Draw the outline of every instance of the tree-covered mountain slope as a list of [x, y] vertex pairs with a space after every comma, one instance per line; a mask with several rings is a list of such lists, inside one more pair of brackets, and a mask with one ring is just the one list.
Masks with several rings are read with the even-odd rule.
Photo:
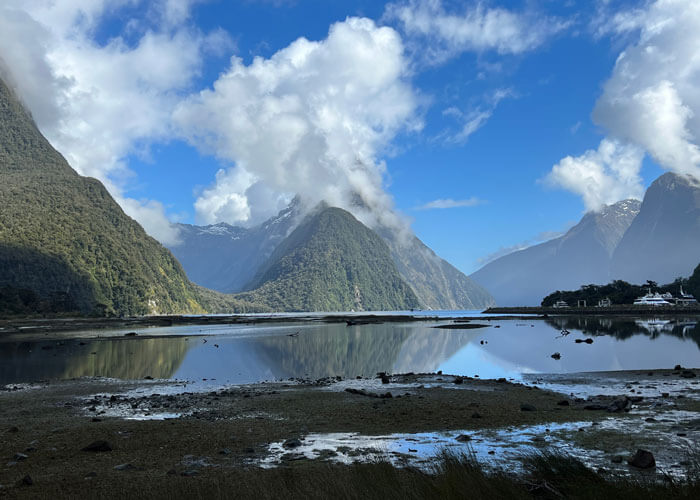
[[250, 291], [238, 294], [237, 298], [250, 302], [265, 304], [275, 310], [294, 311], [403, 310], [419, 307], [419, 302], [414, 293], [399, 274], [386, 244], [377, 234], [359, 222], [349, 213], [341, 209], [321, 205], [304, 219], [294, 231], [281, 242], [247, 287]]
[[98, 180], [78, 175], [40, 133], [31, 117], [6, 84], [0, 79], [0, 220], [0, 313], [64, 312], [109, 313], [120, 315], [140, 315], [152, 313], [191, 313], [205, 311], [197, 290], [188, 280], [181, 266], [168, 250], [146, 234], [139, 224], [125, 214]]

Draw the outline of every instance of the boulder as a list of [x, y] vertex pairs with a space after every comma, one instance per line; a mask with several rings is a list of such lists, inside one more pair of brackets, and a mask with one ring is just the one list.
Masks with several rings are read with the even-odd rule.
[[627, 459], [627, 463], [632, 466], [638, 468], [643, 469], [647, 469], [655, 467], [655, 459], [652, 453], [649, 451], [641, 449], [638, 449], [635, 454], [631, 457]]

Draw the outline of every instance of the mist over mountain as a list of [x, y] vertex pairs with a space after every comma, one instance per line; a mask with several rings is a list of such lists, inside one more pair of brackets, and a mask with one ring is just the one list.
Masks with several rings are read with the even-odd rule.
[[700, 182], [693, 177], [669, 172], [656, 179], [647, 190], [639, 212], [612, 255], [611, 277], [635, 283], [641, 283], [651, 280], [661, 283], [668, 283], [679, 277], [686, 277], [691, 274], [700, 261]]
[[556, 290], [578, 289], [582, 284], [607, 283], [610, 279], [611, 259], [616, 248], [640, 210], [640, 202], [636, 200], [626, 200], [604, 207], [599, 211], [586, 213], [579, 223], [573, 227], [563, 236], [501, 257], [486, 265], [469, 277], [490, 291], [499, 305], [505, 306], [528, 305], [539, 305], [543, 297]]
[[281, 242], [246, 287], [249, 291], [236, 295], [240, 300], [265, 304], [278, 311], [408, 310], [419, 306], [419, 302], [412, 290], [402, 279], [397, 270], [386, 243], [375, 233], [358, 221], [347, 211], [322, 204], [303, 219], [290, 235]]

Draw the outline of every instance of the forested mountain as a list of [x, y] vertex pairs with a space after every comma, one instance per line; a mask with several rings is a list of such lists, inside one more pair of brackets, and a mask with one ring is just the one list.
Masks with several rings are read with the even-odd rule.
[[187, 279], [180, 265], [166, 249], [146, 234], [139, 224], [125, 214], [98, 180], [78, 175], [40, 133], [31, 117], [6, 84], [0, 79], [0, 220], [0, 313], [58, 312], [67, 311], [98, 314], [137, 315], [152, 313], [188, 313], [204, 311], [196, 289]]
[[247, 287], [250, 291], [238, 294], [238, 298], [246, 301], [265, 304], [275, 310], [294, 311], [390, 310], [403, 310], [418, 307], [419, 302], [412, 290], [400, 277], [386, 243], [375, 233], [359, 222], [348, 212], [322, 204], [306, 217], [287, 238], [281, 242]]
[[223, 223], [205, 226], [178, 224], [180, 232], [180, 243], [168, 247], [184, 267], [189, 278], [199, 285], [226, 293], [239, 292], [253, 277], [259, 268], [270, 256], [280, 241], [289, 234], [299, 215], [299, 203], [296, 198], [291, 204], [277, 215], [258, 226], [251, 228], [238, 227]]
[[700, 261], [700, 182], [692, 177], [670, 173], [666, 173], [654, 181], [646, 192], [639, 213], [630, 226], [614, 252], [611, 267], [612, 278], [638, 283], [651, 280], [661, 283], [668, 283], [679, 277], [689, 276]]
[[[264, 264], [280, 242], [300, 221], [301, 212], [299, 199], [295, 199], [291, 205], [261, 225], [251, 228], [236, 227], [224, 223], [208, 226], [180, 225], [182, 243], [169, 248], [182, 263], [190, 279], [201, 285], [225, 292], [239, 292]], [[412, 234], [405, 234], [386, 227], [379, 227], [376, 232], [389, 247], [393, 261], [401, 277], [411, 288], [418, 299], [420, 307], [434, 309], [475, 309], [484, 308], [494, 304], [494, 300], [486, 290], [469, 279], [461, 272], [439, 257]]]
[[628, 228], [639, 212], [640, 202], [636, 200], [624, 200], [597, 211], [585, 214], [579, 223], [573, 227], [563, 236], [501, 257], [486, 265], [470, 276], [473, 280], [482, 285], [492, 293], [498, 304], [503, 306], [538, 305], [544, 297], [554, 291], [576, 289], [581, 285], [593, 283], [607, 283], [610, 279], [610, 264], [613, 253]]

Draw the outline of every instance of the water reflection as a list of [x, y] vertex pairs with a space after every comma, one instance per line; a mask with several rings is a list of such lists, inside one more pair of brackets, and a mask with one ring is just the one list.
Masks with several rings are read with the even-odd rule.
[[162, 339], [141, 339], [136, 342], [117, 339], [86, 341], [79, 340], [34, 342], [6, 343], [0, 344], [0, 383], [5, 384], [50, 379], [68, 379], [87, 376], [99, 376], [123, 379], [142, 379], [148, 376], [155, 378], [169, 378], [175, 373], [186, 356], [189, 344], [182, 338], [166, 338]]
[[[694, 319], [644, 320], [582, 317], [578, 318], [550, 318], [546, 320], [493, 320], [487, 328], [475, 330], [443, 330], [431, 328], [435, 323], [394, 323], [351, 326], [313, 323], [231, 328], [194, 326], [176, 333], [193, 336], [158, 337], [160, 329], [149, 329], [150, 338], [108, 338], [85, 341], [74, 339], [57, 342], [0, 342], [0, 384], [91, 376], [100, 376], [124, 379], [171, 378], [209, 384], [246, 383], [295, 377], [319, 378], [329, 376], [370, 377], [381, 371], [396, 373], [443, 371], [447, 373], [493, 378], [504, 377], [520, 379], [526, 373], [564, 373], [639, 369], [670, 368], [675, 364], [700, 367], [700, 328]], [[594, 338], [592, 345], [574, 342], [586, 338]], [[560, 354], [559, 360], [550, 357], [555, 351]], [[562, 337], [561, 330], [571, 333]]]

